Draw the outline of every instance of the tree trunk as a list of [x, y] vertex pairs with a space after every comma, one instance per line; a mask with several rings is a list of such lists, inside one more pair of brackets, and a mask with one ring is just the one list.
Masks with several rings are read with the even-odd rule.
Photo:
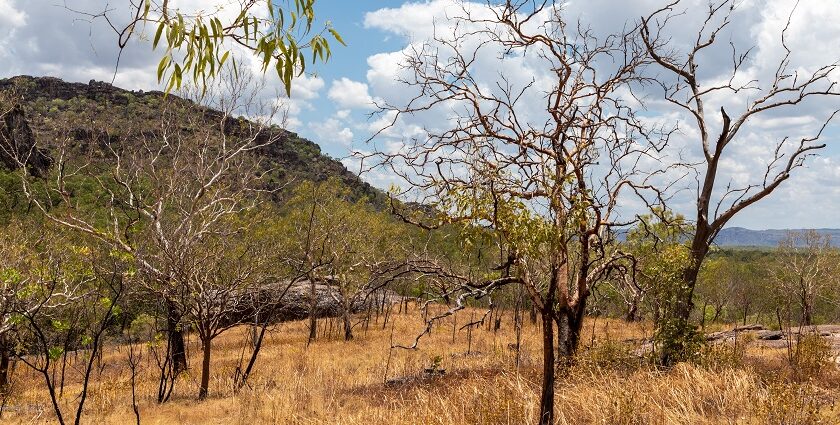
[[353, 339], [352, 326], [351, 322], [351, 318], [349, 308], [345, 303], [342, 316], [343, 320], [344, 332], [344, 337], [345, 341], [349, 341]]
[[267, 321], [262, 324], [258, 333], [256, 333], [253, 342], [253, 349], [248, 363], [244, 371], [240, 376], [235, 386], [235, 391], [237, 391], [247, 384], [247, 380], [251, 373], [255, 364], [261, 349], [264, 338], [269, 322]]
[[558, 354], [566, 365], [570, 365], [577, 350], [580, 337], [583, 319], [583, 308], [581, 306], [574, 308], [570, 308], [558, 316], [556, 321], [558, 330]]
[[625, 314], [625, 322], [634, 322], [638, 320], [638, 302], [634, 299], [628, 306], [627, 310]]
[[[544, 311], [542, 314], [543, 332], [543, 380], [539, 413], [540, 416], [539, 425], [554, 425], [554, 395], [555, 373], [555, 351], [554, 328], [550, 314]], [[547, 306], [548, 309], [554, 306]]]
[[803, 326], [809, 326], [813, 325], [813, 312], [812, 301], [806, 298], [803, 302], [802, 322]]
[[211, 341], [208, 337], [202, 340], [203, 357], [202, 355], [202, 365], [200, 385], [198, 397], [200, 401], [206, 399], [209, 393], [209, 379], [210, 371], [211, 349]]
[[187, 370], [187, 366], [186, 351], [183, 332], [179, 325], [180, 319], [180, 314], [173, 302], [167, 300], [167, 330], [169, 341], [169, 346], [170, 350], [169, 355], [173, 364], [173, 375], [177, 376], [182, 372]]
[[9, 373], [10, 360], [9, 349], [6, 336], [2, 335], [0, 338], [0, 393], [5, 393], [11, 383]]
[[680, 287], [675, 288], [674, 302], [671, 306], [669, 314], [662, 318], [658, 326], [660, 334], [665, 339], [661, 341], [659, 361], [662, 366], [672, 366], [686, 355], [686, 343], [692, 336], [694, 330], [690, 324], [690, 316], [693, 305], [693, 293], [702, 260], [705, 256], [705, 252], [698, 252], [692, 249], [692, 264], [683, 271]]
[[309, 334], [307, 342], [307, 346], [311, 343], [316, 340], [317, 336], [317, 304], [316, 289], [314, 280], [310, 278], [310, 300], [309, 323]]

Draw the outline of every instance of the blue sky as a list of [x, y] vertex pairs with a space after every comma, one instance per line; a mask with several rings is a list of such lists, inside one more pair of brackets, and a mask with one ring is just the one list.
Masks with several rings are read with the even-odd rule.
[[[315, 9], [320, 20], [330, 20], [348, 44], [345, 48], [334, 42], [331, 62], [308, 67], [311, 73], [295, 82], [291, 99], [278, 98], [288, 105], [291, 117], [286, 126], [321, 145], [324, 152], [336, 158], [346, 158], [351, 152], [370, 150], [365, 141], [383, 124], [370, 116], [372, 100], [405, 101], [405, 89], [394, 80], [399, 76], [398, 66], [409, 43], [428, 41], [433, 28], [447, 25], [455, 0], [398, 1], [394, 0], [317, 0]], [[113, 33], [101, 22], [89, 23], [62, 7], [64, 0], [0, 0], [0, 78], [21, 74], [56, 76], [70, 81], [111, 80], [116, 56], [116, 43]], [[730, 224], [754, 229], [796, 227], [840, 227], [840, 139], [836, 125], [830, 128], [823, 139], [829, 146], [766, 201], [739, 214]], [[761, 174], [761, 162], [774, 142], [785, 136], [807, 135], [828, 110], [840, 108], [840, 101], [814, 103], [755, 123], [722, 166], [722, 182], [754, 182]], [[810, 1], [801, 3], [792, 22], [789, 41], [795, 47], [794, 66], [803, 66], [840, 60], [840, 10], [833, 1]], [[759, 53], [750, 66], [760, 76], [772, 67], [766, 63], [779, 55], [778, 30], [795, 0], [742, 0], [736, 15], [735, 30], [723, 35], [738, 45], [756, 46]], [[569, 16], [590, 23], [596, 31], [611, 31], [663, 4], [663, 0], [641, 0], [620, 3], [613, 0], [572, 0], [565, 3]], [[126, 89], [156, 89], [154, 68], [161, 52], [153, 52], [148, 43], [138, 41], [125, 50], [115, 84]], [[397, 150], [406, 137], [421, 135], [424, 126], [446, 124], [447, 110], [401, 124], [397, 130], [376, 139], [376, 143]], [[541, 73], [540, 69], [518, 68], [492, 57], [483, 59], [489, 75], [507, 69], [524, 78]], [[678, 47], [697, 23], [698, 13], [687, 13], [684, 24], [672, 36]], [[181, 8], [203, 8], [229, 0], [171, 0]], [[706, 58], [710, 70], [726, 67], [731, 61], [728, 50]], [[376, 185], [387, 188], [394, 177], [382, 170], [362, 176]], [[66, 4], [78, 10], [102, 9], [102, 0], [66, 0]], [[673, 209], [691, 215], [691, 196], [675, 195]], [[682, 0], [688, 11], [704, 10], [707, 0]], [[654, 107], [646, 114], [679, 120]], [[125, 0], [111, 2], [117, 15]], [[731, 99], [719, 99], [720, 105], [731, 105]], [[353, 171], [355, 162], [345, 160]]]
[[[400, 50], [404, 43], [403, 38], [377, 28], [365, 27], [365, 14], [384, 8], [400, 7], [405, 2], [397, 0], [363, 0], [353, 1], [331, 0], [322, 0], [317, 3], [317, 15], [321, 22], [329, 20], [345, 41], [346, 47], [334, 42], [332, 46], [332, 58], [325, 64], [318, 62], [310, 66], [310, 69], [327, 83], [344, 78], [361, 82], [366, 81], [367, 65], [367, 58], [377, 53]], [[305, 123], [322, 120], [325, 113], [335, 112], [335, 105], [327, 96], [321, 96], [311, 102], [314, 108], [301, 111], [301, 121]], [[345, 146], [330, 143], [321, 143], [322, 149], [331, 156], [340, 158], [348, 155]], [[300, 134], [317, 142], [321, 138], [305, 125], [298, 130]], [[366, 114], [358, 114], [357, 119], [364, 119]]]

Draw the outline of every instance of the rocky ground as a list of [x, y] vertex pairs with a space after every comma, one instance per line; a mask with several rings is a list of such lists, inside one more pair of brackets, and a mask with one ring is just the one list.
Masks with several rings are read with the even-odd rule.
[[[749, 344], [761, 347], [780, 349], [795, 345], [797, 340], [804, 335], [818, 335], [824, 338], [828, 343], [836, 362], [840, 364], [840, 324], [832, 324], [796, 327], [786, 328], [782, 330], [771, 330], [760, 324], [748, 324], [733, 327], [732, 329], [705, 334], [706, 341], [712, 344], [732, 344], [745, 342]], [[624, 343], [639, 344], [634, 353], [641, 356], [649, 354], [654, 349], [652, 340], [648, 339], [637, 340], [632, 338]]]
[[706, 340], [715, 343], [733, 342], [737, 338], [747, 337], [753, 339], [754, 343], [771, 348], [783, 348], [787, 346], [789, 341], [794, 341], [802, 335], [813, 334], [819, 335], [826, 339], [835, 353], [840, 354], [840, 325], [833, 324], [796, 327], [787, 328], [782, 330], [770, 330], [759, 324], [751, 324], [736, 327], [730, 330], [717, 332], [706, 334]]

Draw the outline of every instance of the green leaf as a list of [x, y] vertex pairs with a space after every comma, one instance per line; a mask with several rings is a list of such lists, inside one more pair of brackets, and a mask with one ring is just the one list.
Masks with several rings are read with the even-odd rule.
[[93, 338], [88, 335], [83, 335], [80, 341], [83, 346], [85, 346], [89, 345], [93, 342]]
[[182, 79], [182, 69], [177, 63], [175, 66], [174, 75], [175, 80], [176, 79], [177, 83], [177, 87], [180, 88], [181, 87]]
[[328, 30], [337, 41], [344, 46], [346, 46], [346, 44], [343, 40], [339, 34], [335, 29], [331, 28], [328, 29]]
[[167, 55], [162, 58], [158, 66], [157, 73], [158, 82], [162, 81], [162, 78], [165, 71], [167, 69], [170, 62], [170, 57]]
[[158, 26], [158, 28], [155, 35], [153, 43], [153, 48], [154, 50], [157, 46], [160, 40], [164, 27], [168, 26], [167, 25], [166, 22], [161, 22]]
[[54, 361], [59, 359], [62, 355], [64, 353], [64, 349], [61, 347], [52, 347], [48, 349], [48, 353], [49, 359]]

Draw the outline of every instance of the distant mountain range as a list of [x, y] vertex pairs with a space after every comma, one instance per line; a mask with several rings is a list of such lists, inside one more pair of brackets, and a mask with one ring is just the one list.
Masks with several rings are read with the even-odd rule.
[[[772, 247], [778, 246], [781, 241], [785, 238], [788, 232], [800, 232], [804, 229], [780, 229], [754, 230], [738, 227], [730, 227], [722, 230], [717, 237], [715, 241], [717, 245], [730, 247], [737, 246]], [[819, 233], [823, 235], [829, 235], [833, 246], [840, 247], [840, 229], [814, 229]]]

